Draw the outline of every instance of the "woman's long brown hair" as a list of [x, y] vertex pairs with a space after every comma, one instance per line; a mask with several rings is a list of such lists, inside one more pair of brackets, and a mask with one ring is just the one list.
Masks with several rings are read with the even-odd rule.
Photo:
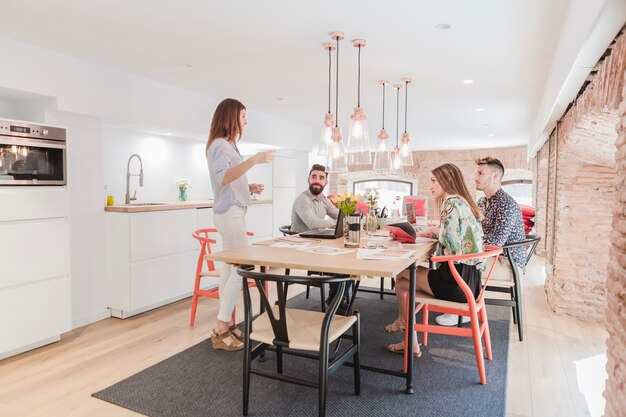
[[[459, 168], [453, 164], [446, 163], [432, 170], [433, 174], [445, 192], [449, 194], [455, 194], [463, 198], [470, 207], [477, 220], [482, 220], [483, 216], [474, 200], [470, 194], [465, 182], [463, 175]], [[438, 205], [441, 206], [442, 201], [437, 201]]]
[[242, 103], [235, 99], [228, 98], [220, 102], [215, 111], [211, 124], [210, 131], [206, 148], [205, 153], [216, 138], [226, 138], [233, 143], [237, 139], [237, 135], [240, 135], [242, 131], [242, 127], [239, 121], [239, 116], [241, 111], [246, 109]]

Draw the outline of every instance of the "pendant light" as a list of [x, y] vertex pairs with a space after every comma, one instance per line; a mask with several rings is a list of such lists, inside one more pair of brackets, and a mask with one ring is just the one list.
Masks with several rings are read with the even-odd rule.
[[400, 155], [402, 160], [402, 166], [413, 166], [414, 164], [410, 143], [409, 133], [407, 131], [407, 119], [408, 97], [408, 84], [412, 82], [411, 78], [406, 77], [401, 79], [405, 84], [405, 123], [404, 132], [402, 135], [400, 151]]
[[324, 49], [328, 51], [328, 112], [325, 114], [318, 152], [318, 155], [327, 155], [329, 147], [332, 143], [332, 129], [335, 123], [333, 114], [331, 112], [331, 51], [335, 49], [335, 46], [331, 43], [324, 43]]
[[399, 130], [399, 92], [402, 87], [402, 84], [395, 84], [394, 88], [396, 91], [397, 100], [396, 113], [396, 145], [394, 148], [392, 155], [392, 165], [390, 174], [396, 176], [402, 175], [403, 169], [402, 161], [398, 144]]
[[338, 125], [337, 121], [339, 117], [338, 112], [338, 99], [339, 81], [338, 77], [339, 71], [339, 62], [338, 58], [339, 54], [339, 40], [343, 40], [344, 36], [343, 32], [333, 32], [330, 37], [336, 41], [336, 94], [335, 125], [332, 131], [331, 139], [332, 143], [329, 149], [328, 156], [328, 167], [331, 172], [340, 173], [344, 173], [348, 171], [346, 155], [343, 144], [341, 129]]
[[354, 108], [354, 112], [350, 117], [350, 123], [348, 139], [347, 154], [349, 164], [366, 165], [372, 164], [371, 157], [371, 151], [369, 141], [369, 136], [367, 118], [360, 106], [360, 74], [361, 48], [366, 46], [366, 42], [364, 39], [354, 39], [352, 45], [358, 49], [358, 61], [357, 96], [357, 107]]
[[390, 170], [392, 161], [388, 141], [389, 136], [384, 126], [385, 120], [385, 87], [389, 82], [386, 80], [380, 80], [379, 83], [382, 87], [382, 127], [378, 135], [378, 142], [376, 151], [374, 157], [373, 169], [376, 171], [387, 172]]

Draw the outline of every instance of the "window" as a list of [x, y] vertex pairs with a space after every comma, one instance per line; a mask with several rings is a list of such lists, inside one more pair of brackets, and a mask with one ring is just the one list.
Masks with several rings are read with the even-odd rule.
[[380, 195], [378, 203], [379, 208], [387, 207], [387, 212], [390, 212], [393, 203], [396, 202], [398, 209], [402, 212], [402, 200], [404, 196], [412, 195], [417, 192], [417, 185], [416, 181], [410, 180], [397, 180], [385, 178], [377, 179], [369, 178], [371, 179], [358, 180], [354, 181], [352, 187], [352, 192], [362, 194], [369, 188], [375, 188], [379, 191]]
[[523, 205], [532, 206], [532, 180], [510, 180], [508, 181], [503, 181], [502, 186], [503, 190], [513, 197], [517, 203]]

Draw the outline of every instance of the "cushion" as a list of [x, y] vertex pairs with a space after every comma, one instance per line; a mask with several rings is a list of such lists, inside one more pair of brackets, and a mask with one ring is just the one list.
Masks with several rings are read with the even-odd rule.
[[531, 218], [535, 216], [535, 210], [533, 207], [519, 204], [519, 206], [522, 212], [522, 216], [525, 218]]
[[427, 200], [425, 199], [418, 199], [406, 197], [406, 203], [412, 203], [414, 204], [415, 216], [422, 217], [427, 215], [427, 210], [426, 206], [427, 204]]

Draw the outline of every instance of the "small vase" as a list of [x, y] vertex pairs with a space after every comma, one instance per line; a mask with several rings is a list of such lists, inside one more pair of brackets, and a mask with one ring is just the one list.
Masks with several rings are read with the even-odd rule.
[[344, 217], [344, 246], [352, 248], [359, 247], [360, 241], [361, 219], [361, 214], [352, 214], [347, 217], [348, 218]]
[[179, 193], [178, 197], [179, 201], [186, 201], [187, 199], [187, 190], [185, 189], [179, 188]]
[[378, 224], [374, 206], [368, 206], [368, 214], [365, 221], [365, 226], [366, 232], [368, 235], [372, 235], [376, 232], [378, 228]]

